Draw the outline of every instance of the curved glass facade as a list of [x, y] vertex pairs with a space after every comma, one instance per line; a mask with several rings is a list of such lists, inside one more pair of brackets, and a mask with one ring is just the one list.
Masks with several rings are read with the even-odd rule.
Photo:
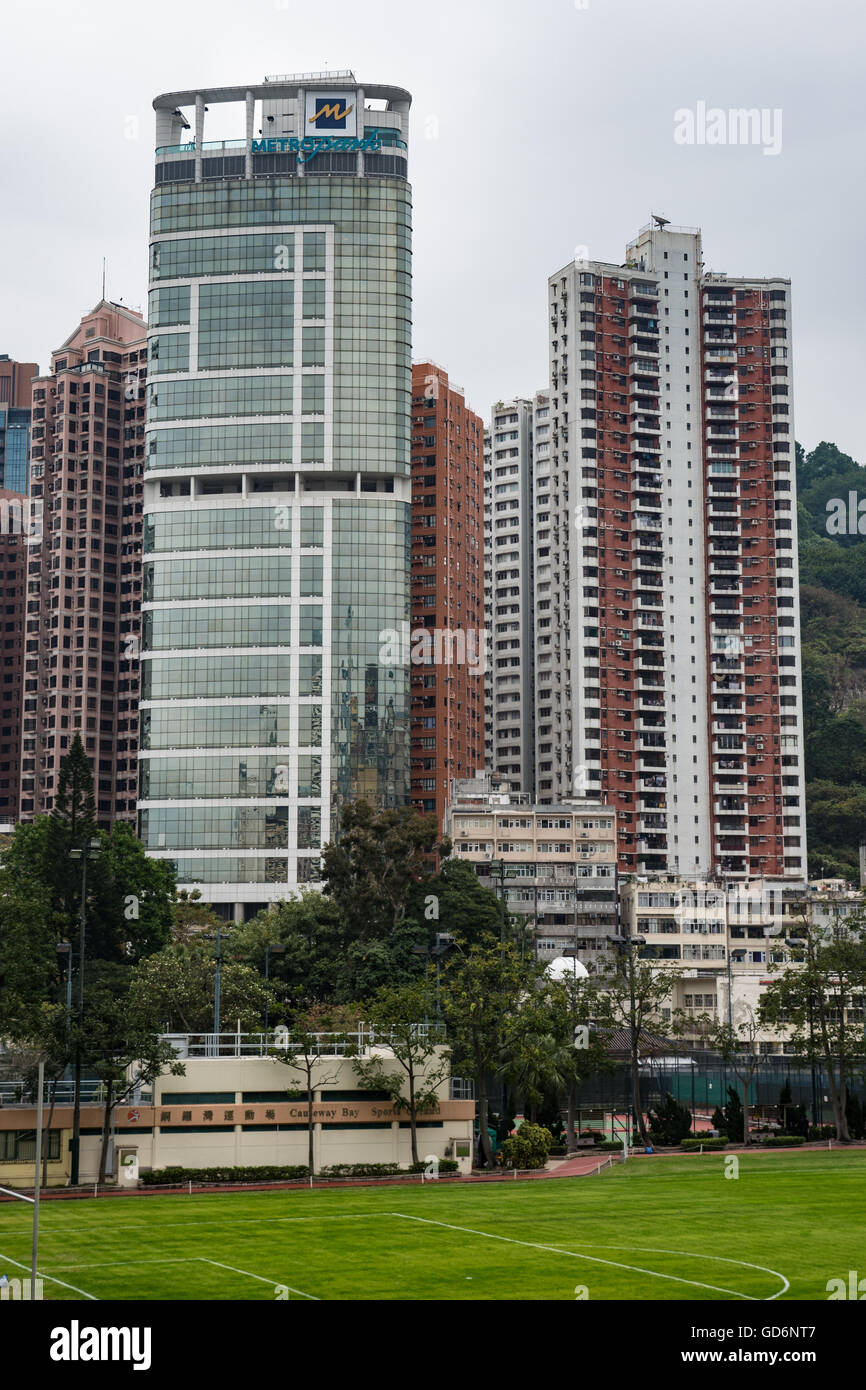
[[411, 196], [406, 180], [372, 173], [352, 157], [353, 173], [291, 173], [178, 182], [159, 181], [152, 195], [151, 322], [144, 535], [140, 808], [142, 837], [148, 852], [173, 861], [181, 885], [200, 887], [206, 900], [232, 905], [257, 904], [316, 880], [322, 844], [332, 837], [339, 805], [362, 797], [381, 807], [409, 802], [409, 670], [380, 663], [383, 630], [399, 629], [409, 619], [411, 308]]

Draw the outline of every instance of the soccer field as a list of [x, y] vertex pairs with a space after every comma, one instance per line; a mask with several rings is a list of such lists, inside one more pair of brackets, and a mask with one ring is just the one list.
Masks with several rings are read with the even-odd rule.
[[[827, 1282], [863, 1265], [866, 1173], [866, 1150], [739, 1156], [739, 1178], [725, 1178], [725, 1154], [632, 1161], [591, 1177], [481, 1185], [436, 1185], [44, 1202], [40, 1222], [40, 1268], [46, 1299], [381, 1300], [744, 1300], [827, 1299]], [[29, 1265], [31, 1210], [23, 1203], [0, 1204], [0, 1274], [21, 1278]]]

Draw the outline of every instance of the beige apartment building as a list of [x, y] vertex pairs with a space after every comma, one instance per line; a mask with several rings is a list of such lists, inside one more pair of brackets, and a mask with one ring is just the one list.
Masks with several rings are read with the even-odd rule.
[[[792, 961], [792, 952], [785, 942], [799, 936], [805, 927], [829, 927], [838, 915], [844, 916], [862, 902], [862, 896], [839, 883], [796, 884], [777, 879], [758, 879], [736, 884], [662, 877], [627, 881], [620, 890], [623, 933], [645, 937], [641, 958], [659, 961], [676, 975], [668, 1016], [676, 1012], [687, 1021], [687, 1041], [698, 1042], [707, 1029], [707, 1017], [715, 1023], [744, 1021], [752, 1013], [757, 1017], [762, 993], [774, 977], [774, 970]], [[793, 1052], [783, 1032], [760, 1027], [756, 1037], [763, 1054]]]
[[481, 773], [473, 779], [455, 779], [443, 827], [453, 843], [452, 856], [473, 865], [480, 880], [498, 894], [508, 913], [523, 917], [526, 933], [540, 956], [551, 959], [569, 949], [590, 962], [608, 948], [607, 937], [617, 932], [616, 818], [612, 809], [601, 802], [577, 800], [539, 806], [528, 795], [510, 792], [508, 785]]

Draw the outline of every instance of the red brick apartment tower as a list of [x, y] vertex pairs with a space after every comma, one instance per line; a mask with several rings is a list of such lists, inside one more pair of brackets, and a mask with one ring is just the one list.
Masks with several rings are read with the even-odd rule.
[[724, 876], [787, 876], [806, 872], [795, 478], [790, 349], [790, 283], [784, 280], [754, 281], [708, 274], [703, 278], [702, 323], [706, 492], [708, 629], [711, 698], [708, 714], [713, 755], [713, 864]]
[[42, 545], [29, 547], [22, 736], [20, 814], [23, 820], [52, 809], [60, 765], [76, 732], [80, 732], [93, 769], [99, 823], [107, 828], [116, 818], [135, 822], [137, 791], [138, 646], [141, 598], [142, 488], [146, 362], [146, 323], [139, 312], [102, 300], [52, 357], [51, 373], [34, 381], [30, 495], [44, 504]]
[[441, 826], [451, 780], [473, 775], [484, 763], [484, 696], [487, 647], [484, 629], [483, 484], [483, 421], [467, 407], [463, 391], [450, 383], [446, 372], [432, 363], [413, 364], [412, 397], [412, 457], [411, 632], [427, 629], [433, 634], [432, 661], [422, 665], [413, 663], [411, 677], [411, 800], [418, 811], [434, 812]]
[[789, 370], [789, 282], [737, 280], [704, 272], [700, 233], [657, 221], [630, 242], [623, 265], [593, 261], [569, 265], [550, 279], [551, 466], [536, 465], [535, 609], [553, 613], [553, 626], [536, 630], [536, 787], [540, 802], [581, 794], [601, 797], [616, 809], [620, 873], [663, 872], [685, 877], [803, 876], [806, 866], [794, 456]]
[[2, 678], [0, 682], [0, 826], [11, 826], [18, 818], [20, 759], [20, 732], [24, 639], [26, 559], [30, 548], [27, 543], [28, 521], [27, 499], [19, 493], [0, 488], [0, 600], [2, 604], [2, 619], [0, 623], [0, 644], [2, 648]]

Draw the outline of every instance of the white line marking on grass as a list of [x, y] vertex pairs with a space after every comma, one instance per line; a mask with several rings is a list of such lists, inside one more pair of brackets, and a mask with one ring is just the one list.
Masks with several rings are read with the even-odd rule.
[[677, 1255], [685, 1258], [702, 1259], [728, 1263], [769, 1273], [780, 1279], [784, 1286], [776, 1293], [761, 1301], [772, 1301], [784, 1294], [790, 1287], [790, 1283], [782, 1273], [773, 1269], [748, 1262], [731, 1258], [692, 1252], [677, 1251], [655, 1247], [633, 1247], [609, 1244], [593, 1243], [592, 1248], [603, 1248], [623, 1250], [627, 1250], [638, 1253], [663, 1253]]
[[[118, 1224], [109, 1226], [112, 1232], [120, 1230], [173, 1230], [179, 1227], [194, 1227], [271, 1223], [278, 1222], [301, 1222], [367, 1219], [383, 1213], [373, 1212], [364, 1212], [301, 1217], [264, 1215], [260, 1217], [232, 1219], [216, 1218], [174, 1222], [170, 1221]], [[91, 1221], [66, 1222], [55, 1227], [41, 1227], [42, 1234], [60, 1235], [71, 1230], [87, 1232], [103, 1237], [108, 1227], [97, 1224], [97, 1219]]]
[[198, 1261], [210, 1264], [222, 1269], [241, 1274], [267, 1284], [274, 1288], [279, 1286], [287, 1289], [310, 1301], [322, 1301], [318, 1297], [309, 1294], [287, 1285], [281, 1283], [281, 1281], [263, 1277], [204, 1257], [195, 1257]]
[[[768, 1301], [734, 1290], [638, 1267], [540, 1243], [523, 1241], [518, 1239], [397, 1212], [393, 1212], [392, 1215], [423, 1224], [429, 1224], [460, 1232], [558, 1254], [644, 1274], [648, 1276], [681, 1283], [719, 1293], [723, 1293], [749, 1301]], [[665, 1253], [680, 1254], [685, 1253], [672, 1251]], [[786, 1288], [789, 1284], [784, 1280]], [[703, 1258], [715, 1258], [710, 1256]]]
[[[59, 1285], [81, 1295], [82, 1297], [92, 1301], [99, 1301], [97, 1297], [70, 1284], [68, 1284], [45, 1273], [37, 1270], [37, 1277]], [[13, 1259], [7, 1255], [0, 1254], [0, 1258], [8, 1260], [13, 1265], [21, 1269], [29, 1272], [32, 1267], [21, 1263]]]

